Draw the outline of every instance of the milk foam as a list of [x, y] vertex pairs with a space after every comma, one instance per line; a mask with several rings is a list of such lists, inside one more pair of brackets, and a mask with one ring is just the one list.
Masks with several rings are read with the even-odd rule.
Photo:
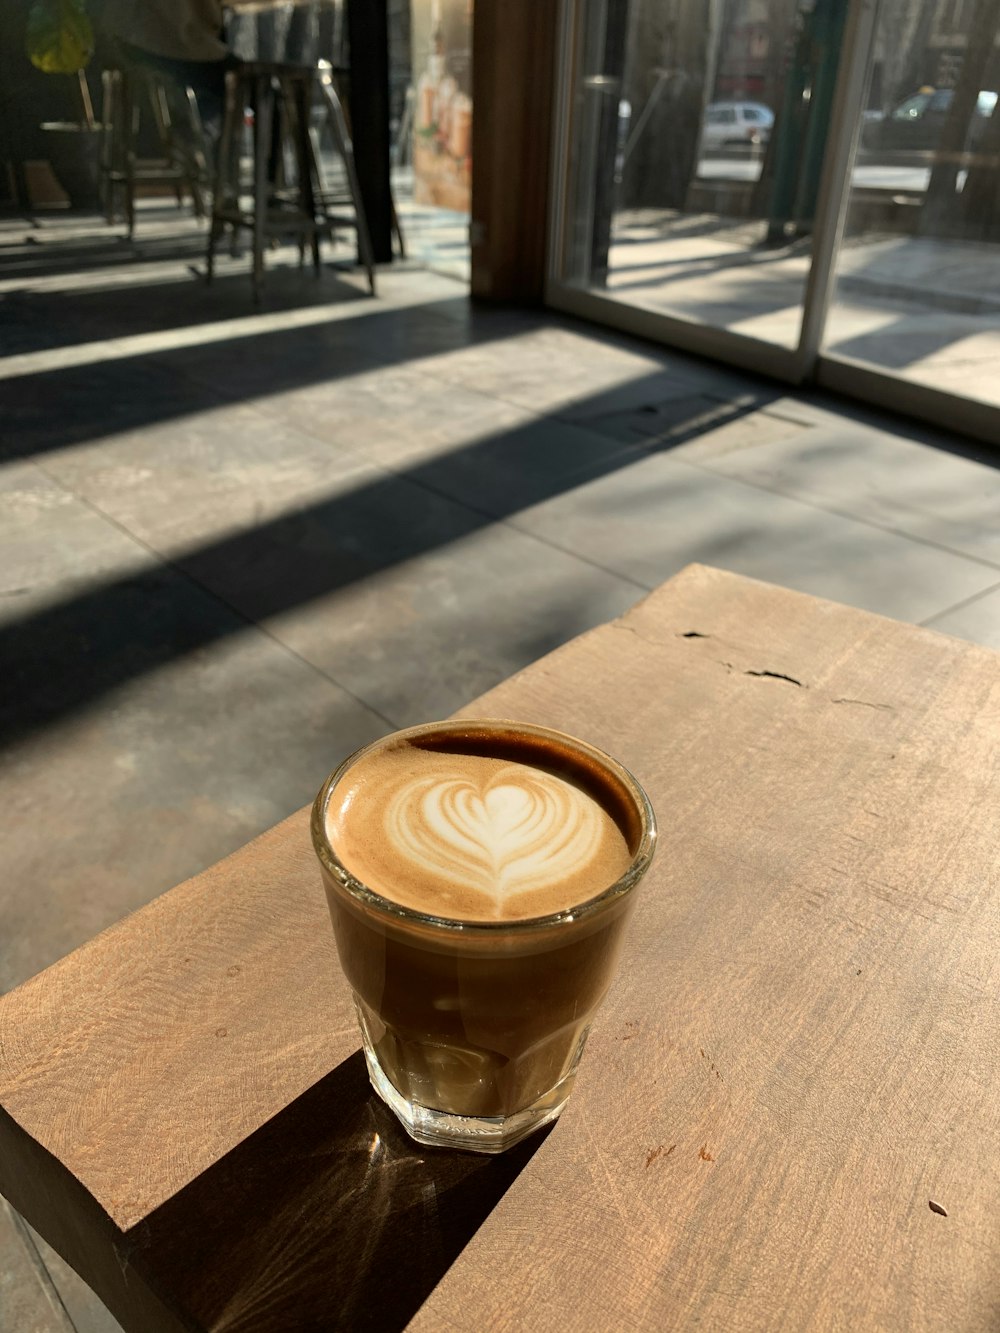
[[542, 889], [585, 871], [599, 849], [606, 817], [594, 801], [578, 789], [552, 775], [514, 765], [502, 766], [489, 784], [474, 784], [462, 778], [418, 777], [398, 790], [386, 811], [385, 828], [397, 851], [425, 872], [480, 890], [500, 901], [511, 893]]
[[397, 744], [356, 762], [335, 789], [327, 813], [327, 833], [333, 847], [351, 872], [384, 897], [432, 914], [491, 919], [546, 914], [589, 899], [617, 880], [631, 860], [624, 836], [605, 808], [581, 787], [541, 767], [480, 754], [455, 753]]

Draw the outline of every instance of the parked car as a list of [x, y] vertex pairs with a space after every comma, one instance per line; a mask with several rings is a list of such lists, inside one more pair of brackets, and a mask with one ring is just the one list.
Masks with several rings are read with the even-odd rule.
[[721, 101], [708, 104], [705, 109], [699, 147], [702, 152], [732, 147], [748, 147], [763, 146], [768, 142], [774, 122], [774, 114], [765, 104], [747, 101]]
[[[883, 116], [867, 115], [862, 131], [862, 147], [871, 150], [932, 150], [937, 147], [954, 94], [952, 88], [938, 89], [926, 87], [904, 99]], [[970, 132], [971, 147], [976, 144], [997, 106], [998, 92], [983, 89], [978, 95]]]

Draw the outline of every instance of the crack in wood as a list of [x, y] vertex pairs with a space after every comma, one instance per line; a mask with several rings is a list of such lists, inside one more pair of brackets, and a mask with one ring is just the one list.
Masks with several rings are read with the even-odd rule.
[[801, 688], [807, 688], [801, 681], [786, 674], [769, 670], [745, 670], [743, 674], [754, 677], [761, 678], [770, 678], [785, 681]]
[[888, 704], [868, 701], [849, 697], [835, 697], [830, 701], [835, 704], [851, 704], [881, 710], [890, 711], [894, 711], [893, 706]]

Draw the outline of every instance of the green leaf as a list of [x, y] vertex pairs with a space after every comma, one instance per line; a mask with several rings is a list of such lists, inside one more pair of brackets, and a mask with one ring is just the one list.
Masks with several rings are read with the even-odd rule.
[[43, 72], [73, 74], [84, 68], [93, 56], [94, 42], [93, 30], [81, 0], [38, 0], [29, 11], [27, 21], [26, 50], [31, 63]]

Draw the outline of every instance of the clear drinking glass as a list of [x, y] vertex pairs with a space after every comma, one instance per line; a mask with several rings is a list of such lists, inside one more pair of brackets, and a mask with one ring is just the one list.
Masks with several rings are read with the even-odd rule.
[[[588, 744], [549, 729], [518, 723], [489, 721], [432, 724], [398, 733], [352, 754], [324, 783], [313, 808], [312, 837], [321, 867], [341, 963], [353, 991], [372, 1085], [417, 1142], [494, 1153], [503, 1151], [558, 1116], [567, 1101], [592, 1020], [613, 979], [636, 889], [652, 858], [656, 835], [654, 814], [643, 788], [621, 764]], [[497, 733], [499, 727], [524, 754], [537, 753], [540, 768], [554, 751], [598, 785], [609, 797], [632, 858], [623, 875], [594, 896], [592, 889], [568, 909], [533, 918], [497, 921], [448, 919], [401, 906], [362, 883], [341, 860], [328, 835], [327, 810], [336, 786], [358, 759], [398, 740], [451, 734], [464, 740]]]

